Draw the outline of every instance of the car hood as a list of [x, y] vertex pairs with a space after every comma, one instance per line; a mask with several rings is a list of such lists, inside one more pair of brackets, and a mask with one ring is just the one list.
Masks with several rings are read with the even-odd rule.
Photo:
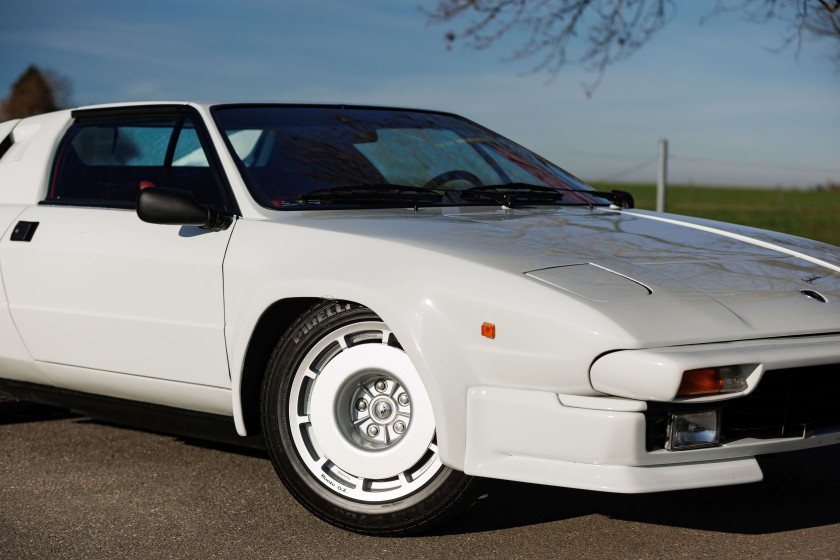
[[[681, 328], [696, 339], [699, 330], [707, 332], [701, 338], [712, 341], [751, 337], [840, 332], [840, 249], [801, 238], [717, 222], [635, 210], [616, 211], [598, 207], [506, 210], [469, 208], [340, 212], [299, 214], [309, 226], [397, 241], [402, 244], [448, 254], [547, 284], [571, 296], [589, 301], [642, 340], [663, 339], [654, 331], [673, 327], [673, 317], [682, 310], [685, 323], [695, 322], [700, 328]], [[657, 309], [667, 310], [668, 324], [657, 322]], [[650, 312], [639, 315], [640, 304]]]

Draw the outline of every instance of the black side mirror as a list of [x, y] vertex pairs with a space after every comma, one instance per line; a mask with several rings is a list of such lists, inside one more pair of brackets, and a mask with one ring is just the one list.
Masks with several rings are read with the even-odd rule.
[[192, 192], [182, 189], [159, 187], [149, 187], [139, 191], [136, 208], [137, 215], [142, 221], [156, 224], [197, 226], [203, 229], [223, 230], [230, 226], [231, 220], [217, 210], [202, 204], [197, 200]]

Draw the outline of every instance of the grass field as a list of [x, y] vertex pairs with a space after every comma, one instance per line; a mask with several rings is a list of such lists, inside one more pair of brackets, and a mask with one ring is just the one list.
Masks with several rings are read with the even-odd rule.
[[[724, 221], [792, 234], [840, 246], [840, 192], [835, 191], [795, 190], [671, 185], [667, 189], [666, 212]], [[638, 208], [653, 210], [655, 206], [656, 188], [654, 184], [592, 184], [600, 190], [620, 189], [633, 193]]]

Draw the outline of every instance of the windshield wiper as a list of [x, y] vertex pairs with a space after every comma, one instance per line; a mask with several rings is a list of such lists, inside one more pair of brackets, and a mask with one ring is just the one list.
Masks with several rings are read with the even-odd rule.
[[613, 205], [617, 206], [620, 208], [634, 208], [635, 204], [632, 194], [626, 191], [614, 189], [609, 192], [584, 189], [560, 189], [566, 192], [575, 192], [585, 194], [589, 196], [606, 199]]
[[535, 201], [558, 202], [563, 199], [563, 193], [554, 188], [541, 185], [514, 182], [503, 184], [475, 186], [458, 192], [462, 199], [477, 198], [483, 198], [492, 200], [508, 208], [514, 208], [518, 200], [525, 201]]
[[503, 184], [481, 185], [462, 190], [440, 191], [416, 186], [385, 183], [372, 183], [331, 187], [300, 194], [298, 198], [298, 204], [334, 204], [357, 205], [367, 204], [381, 206], [416, 207], [422, 204], [440, 204], [446, 196], [450, 198], [454, 195], [465, 201], [475, 201], [479, 199], [491, 200], [507, 208], [515, 208], [518, 203], [537, 202], [560, 204], [595, 206], [600, 203], [572, 202], [564, 202], [564, 192], [572, 192], [584, 194], [591, 197], [604, 199], [622, 208], [634, 208], [633, 195], [624, 191], [615, 190], [607, 192], [584, 189], [558, 188], [541, 185], [517, 182]]
[[440, 203], [443, 197], [440, 193], [432, 190], [414, 186], [383, 183], [372, 183], [367, 184], [340, 186], [321, 189], [299, 194], [299, 202], [304, 204], [311, 203], [319, 204], [326, 203], [352, 204], [373, 203], [402, 206], [406, 204], [415, 207], [422, 202], [431, 203]]
[[631, 209], [635, 207], [635, 203], [633, 195], [626, 191], [614, 189], [610, 192], [600, 191], [585, 191], [581, 190], [580, 192], [585, 192], [591, 195], [607, 199], [618, 207]]
[[[584, 194], [592, 197], [604, 199], [622, 208], [634, 208], [634, 197], [626, 191], [614, 190], [610, 192], [598, 191], [585, 189], [557, 188], [541, 185], [514, 182], [505, 184], [479, 186], [470, 188], [459, 192], [462, 198], [473, 196], [490, 199], [509, 208], [514, 208], [518, 200], [525, 201], [541, 201], [558, 202], [562, 200], [564, 192], [572, 192]], [[563, 204], [597, 205], [597, 203], [571, 203], [567, 202]]]

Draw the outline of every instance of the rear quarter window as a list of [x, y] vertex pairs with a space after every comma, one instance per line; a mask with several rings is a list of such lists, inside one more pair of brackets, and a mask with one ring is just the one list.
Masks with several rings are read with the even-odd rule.
[[163, 166], [167, 149], [172, 133], [172, 128], [165, 126], [93, 126], [80, 129], [71, 142], [70, 147], [85, 166], [127, 166], [131, 167], [148, 166]]

